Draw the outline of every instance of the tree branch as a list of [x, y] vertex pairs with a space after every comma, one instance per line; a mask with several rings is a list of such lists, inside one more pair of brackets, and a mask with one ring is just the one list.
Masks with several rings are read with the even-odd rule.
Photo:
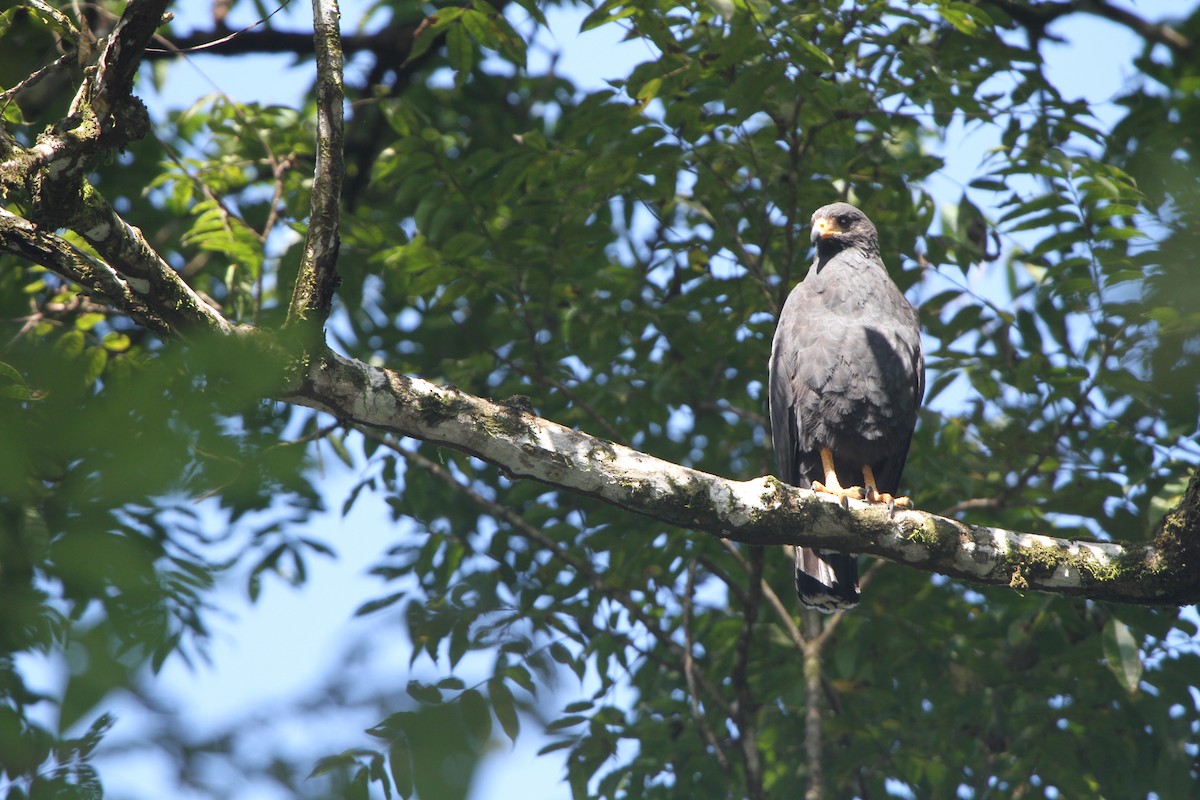
[[[575, 555], [540, 530], [511, 508], [490, 501], [471, 488], [459, 482], [449, 471], [414, 451], [402, 447], [387, 437], [372, 433], [369, 429], [362, 431], [365, 436], [386, 446], [404, 458], [411, 464], [419, 467], [462, 494], [486, 512], [500, 518], [588, 580], [595, 589], [603, 591], [613, 600], [624, 608], [632, 620], [640, 625], [676, 662], [673, 668], [685, 673], [686, 651], [650, 617], [640, 603], [636, 602], [628, 591], [609, 585], [584, 557]], [[696, 672], [695, 676], [711, 701], [726, 714], [732, 714], [731, 709], [714, 682], [704, 672]], [[654, 656], [660, 663], [664, 663], [661, 656]]]
[[688, 566], [686, 587], [683, 598], [682, 619], [681, 626], [684, 637], [684, 655], [683, 670], [688, 691], [689, 708], [693, 722], [704, 745], [711, 750], [726, 776], [730, 775], [730, 762], [720, 741], [715, 734], [703, 714], [697, 688], [692, 621], [697, 560], [692, 559]]
[[95, 72], [82, 85], [70, 108], [69, 115], [92, 113], [102, 126], [110, 125], [118, 108], [131, 99], [133, 82], [147, 46], [161, 24], [168, 5], [168, 0], [130, 0], [117, 23], [109, 35]]
[[822, 651], [824, 641], [819, 634], [820, 624], [816, 609], [804, 608], [805, 624], [808, 632], [803, 649], [803, 672], [805, 684], [805, 739], [806, 785], [804, 800], [821, 800], [825, 796], [823, 770], [823, 713], [821, 701]]
[[[179, 54], [196, 52], [208, 55], [235, 56], [249, 54], [294, 54], [300, 56], [314, 54], [316, 46], [315, 38], [309, 33], [301, 31], [286, 31], [273, 28], [263, 28], [231, 32], [226, 27], [208, 31], [193, 31], [186, 34], [166, 38], [170, 47], [147, 50], [146, 60], [159, 60], [167, 58], [176, 58]], [[342, 51], [350, 55], [366, 52], [402, 61], [411, 50], [416, 23], [396, 26], [388, 26], [375, 33], [345, 34], [341, 38]]]
[[989, 0], [991, 4], [999, 8], [1029, 32], [1032, 42], [1042, 38], [1047, 27], [1059, 18], [1078, 13], [1091, 14], [1111, 21], [1127, 28], [1150, 43], [1164, 44], [1179, 57], [1189, 57], [1196, 44], [1178, 30], [1163, 22], [1151, 22], [1129, 11], [1115, 6], [1103, 0], [1071, 0], [1067, 2], [1046, 2], [1038, 4], [1031, 4], [1017, 0]]
[[119, 274], [106, 263], [75, 247], [62, 237], [43, 231], [29, 221], [0, 207], [0, 250], [45, 267], [60, 276], [83, 287], [92, 298], [128, 315], [138, 323], [162, 335], [171, 332], [173, 326], [159, 311], [131, 287], [129, 280]]
[[[21, 148], [9, 137], [0, 142], [0, 196], [24, 193], [29, 197], [28, 220], [7, 211], [0, 223], [0, 249], [44, 266], [81, 285], [86, 292], [113, 305], [159, 333], [180, 333], [194, 326], [228, 334], [234, 327], [215, 309], [198, 296], [152, 248], [139, 230], [125, 222], [84, 176], [91, 160], [99, 153], [124, 146], [145, 136], [151, 127], [144, 107], [130, 92], [142, 52], [162, 20], [167, 0], [131, 0], [109, 37], [97, 67], [88, 70], [66, 118], [44, 132], [30, 148]], [[87, 257], [53, 232], [66, 226], [78, 232], [108, 264]]]
[[336, 267], [339, 244], [339, 210], [344, 172], [344, 116], [343, 59], [340, 36], [338, 0], [313, 0], [314, 34], [318, 78], [316, 88], [317, 124], [317, 156], [308, 229], [301, 263], [288, 313], [288, 325], [310, 321], [320, 326], [329, 315], [333, 296], [339, 282]]
[[742, 630], [739, 634], [734, 662], [730, 680], [737, 701], [734, 710], [734, 723], [738, 732], [738, 742], [743, 765], [746, 796], [752, 800], [764, 797], [762, 775], [762, 766], [755, 723], [756, 710], [748, 676], [748, 666], [751, 661], [755, 630], [763, 595], [762, 591], [765, 556], [763, 548], [757, 546], [748, 554], [749, 572], [749, 582], [746, 593], [747, 601], [743, 606]]
[[[12, 183], [14, 178], [23, 178], [38, 214], [33, 221], [51, 228], [63, 227], [79, 203], [83, 174], [91, 158], [102, 150], [118, 149], [144, 136], [151, 129], [144, 105], [131, 94], [133, 80], [144, 49], [161, 22], [167, 4], [166, 0], [131, 0], [108, 38], [97, 66], [88, 68], [66, 118], [46, 132], [27, 150], [5, 147], [0, 153], [0, 182]], [[82, 36], [75, 31], [77, 41]]]
[[500, 466], [515, 478], [533, 479], [573, 493], [591, 496], [666, 523], [746, 543], [766, 545], [796, 544], [871, 554], [912, 567], [978, 583], [1137, 604], [1186, 605], [1200, 599], [1200, 480], [1193, 479], [1181, 509], [1168, 517], [1154, 542], [1128, 543], [1074, 540], [973, 525], [915, 510], [895, 512], [852, 500], [845, 509], [832, 498], [786, 485], [772, 477], [735, 481], [686, 468], [532, 415], [520, 403], [502, 404], [325, 352], [302, 383], [280, 399], [330, 413], [339, 419], [452, 447]]
[[220, 312], [193, 290], [148, 242], [141, 230], [127, 223], [104, 197], [84, 180], [81, 202], [70, 224], [127, 282], [132, 289], [169, 324], [174, 333], [181, 334], [193, 329], [207, 330], [217, 333], [231, 333], [234, 327]]
[[1178, 30], [1163, 22], [1150, 22], [1128, 10], [1097, 0], [1085, 0], [1080, 9], [1117, 23], [1126, 27], [1149, 42], [1164, 44], [1179, 56], [1189, 56], [1194, 43]]

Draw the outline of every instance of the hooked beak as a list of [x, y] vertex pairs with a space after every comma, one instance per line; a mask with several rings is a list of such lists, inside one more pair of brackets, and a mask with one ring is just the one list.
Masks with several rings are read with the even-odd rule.
[[812, 243], [816, 243], [820, 239], [833, 235], [839, 232], [835, 221], [827, 217], [819, 217], [813, 221], [811, 236]]

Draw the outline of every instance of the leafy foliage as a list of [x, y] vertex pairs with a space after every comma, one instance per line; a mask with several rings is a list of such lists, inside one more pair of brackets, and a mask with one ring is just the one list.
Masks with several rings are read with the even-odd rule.
[[[473, 3], [440, 8], [384, 82], [365, 87], [353, 109], [339, 304], [328, 335], [346, 353], [496, 398], [526, 396], [539, 414], [709, 472], [746, 479], [772, 470], [762, 388], [775, 311], [808, 264], [807, 215], [833, 198], [852, 199], [876, 221], [894, 278], [921, 303], [930, 386], [905, 477], [919, 506], [1000, 527], [1144, 540], [1196, 463], [1199, 295], [1194, 278], [1200, 215], [1196, 163], [1198, 45], [1173, 50], [1149, 39], [1112, 125], [1055, 86], [1043, 60], [1037, 3], [977, 2], [806, 4], [609, 2], [593, 6], [583, 28], [617, 28], [645, 44], [646, 59], [604, 90], [587, 92], [529, 58], [547, 22], [536, 5]], [[305, 448], [284, 443], [286, 435], [328, 439], [364, 476], [344, 507], [378, 496], [411, 525], [374, 572], [394, 585], [359, 613], [402, 622], [414, 673], [367, 703], [383, 713], [362, 739], [312, 765], [274, 766], [272, 776], [298, 795], [464, 797], [489, 742], [515, 740], [540, 724], [574, 797], [845, 796], [1194, 796], [1197, 781], [1196, 616], [1176, 610], [1131, 609], [965, 586], [882, 562], [867, 566], [862, 608], [832, 619], [797, 617], [786, 554], [732, 546], [662, 526], [595, 501], [509, 480], [497, 467], [423, 443], [351, 437], [268, 403], [283, 365], [224, 342], [161, 342], [42, 270], [5, 257], [0, 302], [10, 332], [0, 371], [1, 638], [0, 767], [11, 793], [100, 792], [88, 759], [105, 726], [104, 698], [170, 657], [203, 651], [206, 609], [217, 575], [246, 564], [253, 595], [271, 571], [303, 581], [305, 556], [329, 545], [290, 534], [290, 524], [320, 506]], [[237, 322], [277, 324], [293, 279], [313, 149], [312, 108], [255, 107], [215, 96], [171, 115], [150, 140], [95, 168], [95, 182], [175, 267]], [[935, 197], [924, 187], [944, 168], [939, 143], [960, 124], [996, 142], [958, 198]], [[86, 654], [59, 698], [34, 694], [13, 655], [73, 649]], [[201, 495], [250, 533], [231, 548], [187, 502]], [[4, 117], [22, 143], [62, 110], [19, 94], [25, 128]], [[25, 17], [4, 12], [25, 76], [34, 70]], [[57, 730], [36, 723], [29, 709], [42, 702], [58, 707]], [[1173, 29], [1200, 38], [1196, 11]], [[95, 720], [87, 735], [69, 739], [71, 726]], [[411, 8], [389, 24], [412, 26]]]

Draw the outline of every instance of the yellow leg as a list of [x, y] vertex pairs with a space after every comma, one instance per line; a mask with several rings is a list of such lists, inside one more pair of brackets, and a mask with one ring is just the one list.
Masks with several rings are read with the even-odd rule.
[[863, 467], [863, 472], [865, 491], [865, 497], [868, 502], [879, 502], [901, 507], [910, 507], [912, 504], [910, 498], [906, 497], [894, 497], [887, 493], [879, 493], [876, 483], [872, 468], [868, 465]]
[[812, 487], [814, 491], [827, 493], [842, 497], [852, 497], [860, 500], [864, 495], [862, 487], [853, 487], [843, 488], [837, 477], [831, 450], [827, 448], [821, 448], [820, 452], [825, 479], [823, 483], [819, 481], [813, 482]]

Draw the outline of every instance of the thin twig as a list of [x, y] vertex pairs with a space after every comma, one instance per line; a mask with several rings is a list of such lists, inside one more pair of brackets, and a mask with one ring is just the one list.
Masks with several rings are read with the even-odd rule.
[[748, 560], [750, 579], [746, 594], [747, 600], [742, 607], [743, 619], [742, 628], [736, 648], [736, 657], [730, 678], [737, 700], [733, 717], [739, 735], [738, 739], [743, 763], [747, 796], [751, 798], [763, 798], [761, 755], [759, 751], [755, 726], [755, 714], [754, 699], [748, 683], [748, 667], [753, 649], [754, 631], [763, 594], [764, 547], [752, 547]]
[[689, 704], [693, 720], [702, 739], [711, 749], [724, 772], [728, 774], [730, 770], [730, 764], [722, 746], [702, 713], [696, 688], [695, 665], [693, 653], [692, 618], [697, 561], [693, 559], [688, 563], [687, 579], [683, 601], [682, 616], [682, 627], [684, 635], [684, 673], [688, 692]]
[[197, 52], [222, 45], [266, 23], [270, 19], [289, 5], [290, 0], [282, 0], [277, 7], [265, 16], [245, 27], [220, 38], [200, 44], [192, 45], [185, 47], [178, 47], [168, 41], [166, 49], [154, 48], [146, 48], [146, 53], [165, 54], [169, 53], [174, 55]]
[[[559, 543], [531, 524], [522, 516], [512, 509], [488, 499], [470, 487], [461, 483], [446, 469], [417, 452], [400, 446], [393, 438], [369, 428], [359, 427], [359, 431], [366, 437], [382, 444], [439, 480], [459, 492], [489, 514], [507, 523], [588, 580], [593, 587], [622, 606], [633, 620], [639, 624], [668, 652], [676, 658], [681, 670], [684, 659], [683, 648], [666, 633], [624, 589], [617, 588], [603, 578], [588, 561], [570, 552]], [[711, 700], [726, 714], [731, 714], [731, 707], [716, 685], [701, 671], [697, 676], [699, 683]]]
[[821, 697], [822, 693], [821, 676], [822, 647], [819, 641], [820, 613], [813, 609], [806, 609], [804, 613], [808, 640], [803, 652], [803, 669], [806, 692], [805, 713], [805, 743], [807, 782], [804, 800], [822, 800], [824, 796], [823, 773], [823, 747]]
[[531, 379], [556, 390], [590, 416], [601, 428], [610, 440], [622, 444], [628, 443], [617, 429], [590, 404], [570, 387], [558, 380], [547, 375], [542, 370], [535, 373], [525, 368], [514, 360], [504, 356], [490, 346], [483, 345], [484, 349], [497, 360], [517, 372]]

